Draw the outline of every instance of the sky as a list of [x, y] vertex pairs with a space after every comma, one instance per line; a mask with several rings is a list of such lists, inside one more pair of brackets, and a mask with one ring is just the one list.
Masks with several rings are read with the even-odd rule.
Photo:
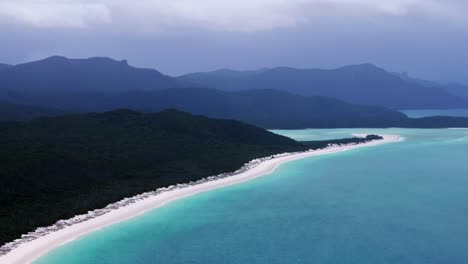
[[350, 64], [373, 63], [388, 70], [398, 72], [409, 72], [411, 76], [435, 80], [468, 83], [468, 0], [462, 0], [131, 0], [0, 0], [0, 62], [14, 64], [41, 59], [55, 54], [75, 58], [102, 56], [128, 60], [131, 65], [153, 68], [170, 75], [178, 75], [190, 72], [207, 71], [220, 68], [251, 69], [280, 66], [304, 68], [334, 68]]

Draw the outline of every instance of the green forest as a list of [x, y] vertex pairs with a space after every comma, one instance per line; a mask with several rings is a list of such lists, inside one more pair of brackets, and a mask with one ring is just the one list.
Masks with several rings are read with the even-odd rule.
[[312, 142], [298, 142], [254, 126], [237, 121], [214, 119], [198, 116], [175, 110], [168, 110], [158, 113], [146, 114], [128, 110], [118, 110], [104, 113], [94, 113], [34, 119], [28, 122], [0, 122], [0, 181], [0, 244], [10, 241], [38, 227], [50, 225], [61, 219], [66, 219], [93, 209], [104, 207], [108, 204], [133, 195], [179, 183], [184, 183], [225, 172], [235, 171], [247, 162], [253, 159], [279, 153], [300, 151], [325, 147], [330, 143], [339, 143], [361, 142], [381, 138], [377, 136], [337, 140]]

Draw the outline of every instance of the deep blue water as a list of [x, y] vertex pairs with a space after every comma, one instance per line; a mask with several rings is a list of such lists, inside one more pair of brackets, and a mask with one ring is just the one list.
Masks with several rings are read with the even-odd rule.
[[432, 110], [428, 109], [430, 110], [403, 110], [401, 111], [410, 117], [415, 118], [425, 117], [432, 116], [443, 116], [464, 117], [468, 117], [468, 109], [458, 109], [438, 110]]
[[37, 264], [95, 264], [201, 263], [206, 264], [217, 263], [315, 263], [338, 264], [417, 263], [425, 264], [438, 263], [451, 264], [468, 262], [468, 130], [416, 130], [402, 129], [380, 130], [343, 130], [328, 130], [274, 131], [302, 140], [346, 137], [353, 133], [392, 133], [407, 136], [406, 141], [295, 161], [283, 165], [272, 174], [249, 182], [204, 193], [180, 200], [131, 220], [106, 228], [65, 245], [57, 249], [35, 262]]

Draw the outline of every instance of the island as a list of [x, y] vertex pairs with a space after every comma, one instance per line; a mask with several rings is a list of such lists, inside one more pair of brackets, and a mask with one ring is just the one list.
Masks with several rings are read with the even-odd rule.
[[[115, 209], [123, 208], [140, 200], [148, 203], [148, 198], [167, 199], [157, 194], [178, 190], [193, 193], [239, 182], [268, 173], [281, 163], [299, 158], [349, 149], [359, 146], [398, 140], [398, 137], [386, 137], [371, 135], [334, 140], [299, 142], [239, 121], [212, 119], [175, 110], [169, 110], [151, 114], [141, 113], [129, 110], [118, 110], [104, 113], [94, 113], [35, 119], [29, 122], [0, 122], [0, 138], [3, 147], [0, 151], [2, 166], [5, 170], [1, 172], [2, 183], [0, 199], [4, 205], [0, 219], [2, 230], [1, 243], [7, 243], [0, 249], [0, 254], [5, 254], [25, 242], [31, 241], [57, 230], [101, 216], [111, 217], [107, 214]], [[156, 207], [158, 203], [151, 203], [145, 210]], [[170, 192], [172, 198], [181, 196], [176, 192]], [[125, 219], [136, 213], [124, 213]], [[117, 222], [123, 216], [112, 219]], [[137, 211], [141, 214], [140, 206]]]

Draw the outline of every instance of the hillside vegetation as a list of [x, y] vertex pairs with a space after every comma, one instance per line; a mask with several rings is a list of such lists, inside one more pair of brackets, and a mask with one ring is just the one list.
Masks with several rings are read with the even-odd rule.
[[96, 113], [36, 119], [30, 122], [0, 122], [0, 202], [0, 244], [12, 240], [37, 227], [51, 224], [58, 220], [63, 219], [101, 207], [129, 196], [179, 183], [184, 183], [225, 172], [234, 171], [250, 160], [279, 153], [297, 151], [325, 146], [326, 142], [304, 144], [283, 136], [277, 135], [257, 127], [236, 121], [211, 119], [174, 110], [169, 110], [152, 114], [145, 114], [128, 110], [119, 110], [100, 114]]

